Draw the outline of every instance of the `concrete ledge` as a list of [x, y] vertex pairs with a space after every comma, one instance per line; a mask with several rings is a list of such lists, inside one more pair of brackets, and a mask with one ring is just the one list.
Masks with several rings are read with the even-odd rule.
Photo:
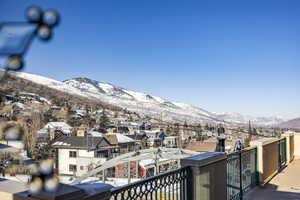
[[222, 152], [209, 152], [207, 153], [206, 153], [189, 157], [181, 159], [181, 166], [200, 167], [206, 166], [213, 163], [227, 159], [227, 154]]
[[28, 189], [27, 185], [19, 182], [6, 179], [1, 178], [0, 181], [0, 199], [3, 200], [12, 200], [21, 193], [28, 190]]
[[255, 140], [250, 142], [250, 146], [254, 146], [265, 145], [272, 143], [273, 143], [280, 140], [281, 139], [273, 138], [261, 138], [263, 139]]
[[82, 183], [84, 184], [79, 184], [74, 186], [80, 189], [84, 190], [87, 195], [85, 198], [85, 200], [104, 200], [109, 199], [111, 194], [111, 190], [113, 187], [112, 185], [100, 183]]

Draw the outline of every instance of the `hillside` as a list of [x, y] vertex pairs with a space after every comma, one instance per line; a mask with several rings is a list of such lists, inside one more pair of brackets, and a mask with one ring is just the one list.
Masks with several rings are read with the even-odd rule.
[[287, 121], [284, 122], [279, 124], [279, 127], [282, 128], [297, 129], [299, 129], [300, 131], [300, 118], [295, 118], [297, 119], [294, 119]]
[[174, 122], [182, 122], [187, 121], [190, 123], [220, 123], [220, 122], [244, 124], [250, 120], [257, 125], [275, 125], [284, 121], [283, 119], [275, 117], [256, 117], [244, 115], [237, 113], [214, 113], [192, 105], [170, 101], [166, 99], [159, 97], [139, 92], [134, 91], [108, 83], [100, 82], [83, 77], [70, 79], [62, 82], [47, 78], [42, 76], [19, 72], [11, 72], [8, 79], [6, 82], [6, 88], [12, 87], [21, 91], [32, 92], [39, 94], [44, 97], [48, 97], [48, 99], [61, 99], [62, 97], [66, 100], [70, 101], [74, 101], [78, 103], [90, 103], [107, 106], [116, 109], [125, 109], [138, 113], [143, 116], [148, 116], [165, 121]]

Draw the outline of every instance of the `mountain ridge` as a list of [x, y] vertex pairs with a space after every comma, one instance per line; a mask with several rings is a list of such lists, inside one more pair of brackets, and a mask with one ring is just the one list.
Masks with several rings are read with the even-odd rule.
[[191, 123], [212, 123], [210, 122], [217, 123], [224, 122], [229, 123], [246, 124], [249, 120], [257, 125], [270, 126], [276, 125], [286, 120], [276, 117], [254, 117], [237, 113], [233, 114], [227, 113], [210, 112], [199, 107], [188, 104], [170, 101], [164, 98], [140, 92], [133, 91], [110, 83], [102, 82], [83, 77], [72, 78], [64, 81], [58, 81], [38, 75], [21, 72], [15, 72], [14, 74], [20, 78], [26, 79], [39, 84], [65, 92], [71, 93], [91, 99], [98, 100], [130, 110], [146, 116], [149, 116], [157, 118], [163, 118], [164, 121], [179, 122], [189, 121]]
[[286, 128], [284, 129], [289, 128], [296, 129], [300, 130], [300, 118], [296, 118], [280, 123], [279, 126], [281, 128]]

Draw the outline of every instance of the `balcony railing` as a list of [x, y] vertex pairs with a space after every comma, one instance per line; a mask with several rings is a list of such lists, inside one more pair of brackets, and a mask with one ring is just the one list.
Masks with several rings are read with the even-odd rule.
[[[181, 168], [164, 173], [159, 174], [133, 183], [118, 187], [114, 187], [106, 184], [98, 185], [83, 185], [79, 184], [72, 188], [78, 192], [77, 196], [72, 193], [73, 198], [69, 200], [81, 199], [86, 200], [96, 199], [107, 200], [216, 200], [225, 199], [230, 200], [243, 199], [246, 193], [258, 184], [264, 185], [280, 172], [283, 166], [287, 165], [291, 162], [295, 155], [300, 155], [300, 149], [296, 144], [300, 144], [300, 133], [297, 138], [293, 135], [289, 134], [280, 139], [272, 138], [263, 138], [249, 143], [251, 147], [238, 152], [227, 154], [223, 152], [210, 152], [180, 159]], [[49, 192], [49, 198], [35, 194], [27, 197], [43, 200], [53, 198], [53, 194]], [[64, 196], [54, 199], [63, 200]], [[294, 145], [294, 147], [289, 146]]]
[[188, 200], [187, 195], [187, 182], [190, 175], [188, 167], [184, 167], [157, 175], [134, 183], [119, 187], [113, 188], [112, 191], [110, 200], [137, 200], [135, 199], [144, 200], [148, 199], [155, 200], [161, 200], [165, 199], [172, 200]]
[[286, 145], [286, 138], [284, 138], [278, 141], [279, 155], [278, 153], [279, 157], [278, 160], [279, 168], [281, 168], [285, 165], [287, 160]]
[[257, 148], [250, 148], [241, 151], [228, 154], [227, 161], [227, 200], [233, 200], [242, 199], [244, 193], [254, 187], [258, 184], [257, 159]]

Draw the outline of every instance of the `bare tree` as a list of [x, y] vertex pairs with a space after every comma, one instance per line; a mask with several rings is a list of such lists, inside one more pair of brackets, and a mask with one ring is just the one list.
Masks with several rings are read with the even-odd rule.
[[43, 117], [42, 113], [38, 112], [33, 112], [28, 116], [27, 116], [22, 119], [21, 124], [24, 130], [24, 133], [23, 140], [27, 148], [28, 152], [34, 156], [35, 157], [36, 156], [35, 153], [36, 148], [37, 136], [36, 134], [38, 130], [40, 130], [43, 126]]

